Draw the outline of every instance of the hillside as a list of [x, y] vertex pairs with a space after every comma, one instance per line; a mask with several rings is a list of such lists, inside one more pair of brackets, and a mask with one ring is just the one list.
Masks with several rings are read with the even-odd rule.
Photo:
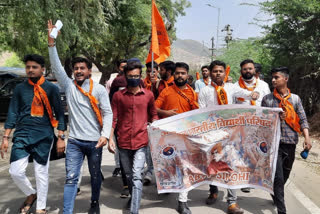
[[210, 62], [210, 53], [209, 48], [205, 46], [199, 42], [194, 40], [183, 40], [179, 39], [175, 41], [174, 41], [171, 47], [171, 60], [175, 61], [176, 62], [184, 62], [188, 63], [191, 67], [199, 67]]

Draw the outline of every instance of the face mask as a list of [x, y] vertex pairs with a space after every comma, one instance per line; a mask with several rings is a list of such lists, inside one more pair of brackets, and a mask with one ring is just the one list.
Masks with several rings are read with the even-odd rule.
[[135, 87], [139, 86], [140, 82], [140, 78], [138, 79], [127, 79], [127, 85], [131, 87]]
[[189, 80], [186, 79], [185, 81], [181, 82], [180, 82], [176, 80], [174, 80], [175, 84], [178, 86], [184, 86], [187, 82]]

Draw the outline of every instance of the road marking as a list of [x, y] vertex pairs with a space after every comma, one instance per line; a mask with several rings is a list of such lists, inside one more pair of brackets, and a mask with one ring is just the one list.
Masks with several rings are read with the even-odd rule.
[[293, 194], [295, 198], [297, 198], [300, 203], [301, 201], [301, 203], [310, 213], [315, 214], [320, 214], [320, 208], [308, 197], [301, 191], [299, 189], [290, 179], [287, 186], [286, 184], [287, 189]]

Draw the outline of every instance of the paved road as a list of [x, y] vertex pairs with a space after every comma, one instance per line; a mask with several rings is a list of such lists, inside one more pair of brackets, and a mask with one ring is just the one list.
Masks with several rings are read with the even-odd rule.
[[[105, 177], [102, 188], [100, 201], [101, 207], [101, 213], [115, 214], [128, 213], [124, 208], [126, 204], [127, 200], [119, 197], [121, 189], [121, 182], [120, 177], [113, 178], [112, 173], [114, 166], [113, 156], [104, 148], [104, 155], [102, 165], [102, 169], [104, 173]], [[144, 187], [143, 192], [143, 198], [141, 204], [141, 214], [156, 214], [161, 213], [172, 214], [176, 214], [177, 199], [176, 201], [177, 194], [157, 194], [154, 182], [152, 186]], [[50, 162], [50, 185], [47, 205], [50, 213], [54, 214], [61, 213], [63, 202], [63, 188], [65, 173], [64, 160]], [[0, 179], [0, 214], [17, 213], [18, 208], [23, 201], [25, 197], [16, 187], [13, 183], [6, 169], [2, 168]], [[240, 205], [245, 211], [245, 213], [260, 214], [275, 214], [277, 213], [272, 203], [271, 198], [268, 193], [260, 190], [254, 190], [248, 194], [239, 191], [238, 201]], [[217, 214], [224, 213], [227, 208], [226, 199], [226, 191], [221, 187], [219, 194], [219, 200], [214, 206], [208, 206], [204, 203], [207, 196], [207, 186], [203, 186], [191, 191], [189, 195], [190, 199], [189, 206], [194, 214], [216, 213]], [[86, 165], [81, 187], [82, 194], [77, 197], [75, 205], [75, 213], [87, 213], [90, 201], [90, 178]], [[296, 193], [296, 188], [291, 188], [290, 183], [286, 188], [286, 201], [288, 209], [288, 213], [293, 214], [308, 214], [313, 213], [308, 211], [300, 201], [295, 197]], [[28, 175], [33, 175], [33, 167], [30, 163], [27, 172]], [[34, 179], [31, 179], [34, 185]]]

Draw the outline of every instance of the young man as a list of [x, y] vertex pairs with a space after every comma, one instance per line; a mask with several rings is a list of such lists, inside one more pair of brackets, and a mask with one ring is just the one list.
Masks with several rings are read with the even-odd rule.
[[235, 90], [239, 91], [239, 90], [243, 89], [248, 91], [251, 92], [250, 96], [240, 96], [236, 95], [235, 98], [235, 103], [238, 104], [243, 104], [250, 105], [261, 106], [261, 103], [262, 99], [265, 95], [270, 93], [270, 90], [268, 84], [263, 81], [261, 81], [254, 76], [255, 75], [255, 71], [254, 62], [250, 59], [246, 59], [240, 63], [241, 71], [241, 75], [239, 79], [239, 81], [234, 84]]
[[117, 72], [111, 74], [109, 79], [106, 83], [106, 88], [108, 93], [110, 92], [111, 86], [114, 79], [118, 76], [119, 76], [123, 75], [123, 71], [125, 64], [126, 66], [127, 60], [123, 59], [117, 62]]
[[109, 102], [108, 94], [104, 87], [91, 79], [92, 63], [86, 58], [77, 57], [72, 60], [72, 66], [74, 74], [74, 81], [67, 76], [61, 63], [56, 49], [54, 40], [49, 35], [53, 27], [51, 20], [48, 20], [48, 37], [49, 55], [52, 69], [59, 84], [64, 90], [66, 94], [70, 120], [70, 129], [67, 149], [66, 154], [66, 180], [64, 188], [64, 203], [63, 214], [69, 214], [73, 213], [74, 203], [77, 192], [77, 185], [82, 164], [85, 156], [87, 156], [90, 175], [91, 175], [91, 189], [92, 189], [90, 213], [100, 213], [99, 202], [101, 183], [101, 171], [102, 147], [107, 144], [111, 129], [112, 119], [112, 111]]
[[[58, 154], [63, 153], [65, 148], [64, 135], [64, 131], [66, 127], [64, 120], [64, 114], [60, 100], [60, 95], [58, 87], [46, 80], [43, 75], [45, 62], [43, 57], [35, 54], [31, 55], [26, 55], [24, 59], [26, 73], [28, 77], [28, 80], [17, 85], [15, 89], [9, 106], [8, 115], [5, 125], [5, 130], [0, 150], [2, 158], [4, 157], [4, 152], [7, 152], [10, 133], [15, 129], [13, 137], [13, 143], [11, 151], [10, 164], [9, 172], [14, 182], [27, 197], [20, 209], [19, 213], [29, 213], [33, 204], [37, 199], [36, 214], [46, 213], [46, 206], [49, 178], [48, 172], [50, 153], [54, 137], [54, 126], [59, 130], [57, 148], [52, 148], [57, 150]], [[32, 186], [25, 173], [28, 163], [29, 156], [33, 157], [37, 191]], [[55, 120], [53, 116], [53, 112], [56, 117]]]
[[278, 210], [278, 214], [286, 214], [286, 208], [284, 198], [284, 186], [290, 174], [295, 157], [295, 152], [299, 134], [302, 130], [305, 140], [303, 145], [303, 149], [310, 150], [312, 146], [310, 142], [309, 133], [309, 128], [306, 115], [302, 105], [302, 103], [298, 95], [291, 93], [287, 85], [289, 78], [289, 69], [285, 67], [280, 67], [271, 70], [272, 77], [272, 85], [275, 88], [273, 92], [265, 96], [262, 101], [262, 106], [267, 107], [280, 107], [285, 111], [280, 114], [281, 124], [281, 132], [276, 171], [274, 182], [274, 194], [273, 199]]
[[[226, 65], [224, 62], [216, 60], [211, 63], [209, 67], [211, 80], [211, 84], [201, 90], [199, 96], [199, 107], [204, 108], [211, 107], [215, 105], [227, 105], [233, 103], [233, 97], [236, 92], [234, 90], [233, 84], [229, 83], [223, 83], [226, 75]], [[228, 189], [228, 194], [227, 198], [228, 206], [228, 214], [242, 214], [244, 210], [242, 210], [237, 203], [237, 199], [236, 190], [232, 189]], [[210, 194], [206, 202], [207, 204], [211, 205], [215, 203], [218, 197], [218, 190], [217, 186], [210, 185]]]
[[211, 80], [209, 76], [209, 67], [206, 65], [201, 67], [202, 75], [202, 79], [197, 80], [195, 83], [195, 92], [199, 94], [201, 89], [205, 87], [206, 86], [208, 86], [211, 82]]
[[154, 65], [153, 70], [153, 74], [152, 71], [152, 66], [151, 62], [148, 62], [146, 65], [146, 78], [144, 80], [144, 84], [146, 89], [153, 91], [153, 88], [159, 86], [160, 80], [158, 78], [158, 67], [159, 67], [157, 63], [155, 62], [153, 62]]
[[[175, 84], [163, 90], [156, 101], [156, 105], [158, 114], [162, 119], [168, 117], [199, 108], [197, 101], [197, 95], [193, 89], [187, 84], [188, 78], [189, 67], [186, 63], [180, 62], [175, 63], [174, 82]], [[179, 201], [178, 212], [181, 214], [192, 214], [187, 204], [188, 196], [188, 192], [183, 192], [179, 194]]]
[[[122, 59], [117, 62], [117, 73], [112, 73], [109, 80], [108, 80], [106, 84], [106, 88], [109, 94], [113, 80], [118, 76], [123, 75], [124, 71], [124, 68], [127, 63], [127, 60]], [[120, 162], [119, 155], [118, 151], [116, 149], [114, 156], [116, 167], [113, 172], [113, 177], [117, 177], [121, 172]]]
[[188, 83], [195, 91], [195, 84], [193, 80], [194, 80], [194, 79], [192, 75], [188, 75]]
[[156, 100], [158, 96], [159, 96], [163, 89], [164, 89], [174, 84], [174, 79], [173, 74], [175, 70], [175, 63], [171, 61], [165, 61], [161, 63], [160, 62], [159, 68], [160, 66], [160, 74], [161, 80], [158, 87], [155, 87], [153, 91]]
[[[146, 64], [146, 77], [144, 80], [144, 84], [146, 88], [146, 89], [151, 90], [154, 94], [155, 92], [154, 88], [155, 89], [158, 88], [160, 83], [160, 79], [158, 79], [158, 64], [155, 62], [153, 62], [154, 65], [153, 72], [152, 74], [152, 63], [150, 62]], [[151, 154], [149, 145], [147, 148], [146, 155], [146, 162], [147, 166], [145, 172], [144, 179], [144, 183], [142, 184], [146, 185], [146, 186], [151, 184], [153, 172], [154, 171]]]
[[116, 147], [112, 137], [115, 129], [117, 132], [117, 140], [120, 158], [126, 176], [128, 181], [131, 198], [128, 202], [128, 208], [130, 205], [130, 213], [137, 214], [139, 210], [142, 192], [142, 177], [146, 156], [146, 151], [149, 139], [148, 140], [147, 124], [149, 119], [152, 121], [158, 119], [154, 103], [154, 97], [151, 91], [145, 89], [139, 86], [142, 70], [142, 65], [138, 62], [128, 62], [128, 63], [124, 70], [126, 79], [128, 84], [126, 88], [115, 93], [112, 100], [113, 120], [110, 143], [108, 147], [109, 151], [113, 153]]

